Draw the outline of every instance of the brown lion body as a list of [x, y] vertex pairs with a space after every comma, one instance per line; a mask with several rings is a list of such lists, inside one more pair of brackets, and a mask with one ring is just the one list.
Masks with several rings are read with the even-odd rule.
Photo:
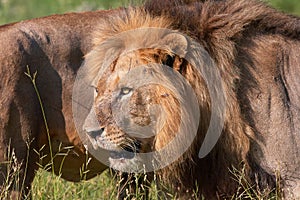
[[[97, 11], [99, 12], [73, 13], [53, 16], [6, 25], [0, 27], [0, 67], [1, 76], [0, 85], [1, 100], [0, 107], [1, 112], [0, 117], [0, 184], [5, 182], [7, 173], [5, 161], [10, 160], [12, 155], [7, 153], [14, 151], [15, 159], [14, 165], [9, 165], [11, 169], [23, 163], [20, 167], [20, 180], [23, 180], [26, 162], [29, 158], [24, 188], [27, 192], [38, 166], [36, 162], [46, 166], [50, 159], [49, 149], [46, 131], [39, 103], [31, 81], [25, 74], [27, 65], [32, 73], [37, 72], [36, 83], [41, 96], [50, 132], [53, 154], [69, 152], [67, 156], [57, 155], [54, 160], [55, 172], [67, 180], [78, 181], [84, 178], [80, 173], [80, 168], [82, 168], [87, 158], [82, 144], [76, 132], [73, 120], [72, 107], [72, 90], [77, 71], [83, 60], [83, 55], [90, 50], [91, 44], [89, 35], [100, 20], [117, 11]], [[86, 177], [88, 179], [108, 168], [93, 158], [88, 168], [89, 172]], [[13, 185], [10, 189], [17, 192], [21, 187], [17, 188]], [[38, 159], [44, 155], [49, 155], [42, 160]], [[70, 146], [71, 150], [63, 149]], [[0, 189], [2, 195], [4, 189]], [[33, 149], [40, 154], [35, 153]]]
[[[178, 160], [157, 172], [159, 179], [174, 192], [178, 192], [179, 198], [191, 198], [198, 185], [200, 193], [208, 198], [227, 197], [232, 195], [238, 190], [238, 183], [233, 181], [229, 169], [245, 167], [244, 177], [251, 185], [255, 185], [262, 190], [275, 187], [276, 183], [282, 185], [285, 199], [296, 199], [300, 197], [300, 155], [299, 96], [298, 91], [300, 86], [297, 77], [300, 67], [300, 60], [298, 54], [300, 47], [300, 19], [279, 12], [258, 1], [235, 0], [211, 1], [193, 2], [188, 5], [181, 4], [176, 1], [149, 1], [146, 5], [146, 11], [132, 9], [119, 14], [100, 24], [94, 36], [94, 49], [86, 56], [86, 66], [91, 68], [91, 76], [95, 79], [107, 52], [117, 52], [118, 58], [96, 83], [98, 93], [95, 98], [94, 106], [99, 125], [99, 135], [93, 139], [103, 148], [110, 148], [115, 151], [138, 141], [141, 146], [140, 151], [144, 152], [161, 149], [173, 138], [172, 133], [176, 131], [178, 120], [178, 105], [173, 95], [159, 88], [151, 86], [133, 92], [128, 107], [131, 114], [129, 123], [137, 123], [145, 127], [150, 116], [149, 104], [159, 101], [169, 113], [165, 129], [149, 140], [133, 138], [120, 129], [112, 115], [113, 103], [123, 98], [120, 80], [126, 77], [126, 73], [140, 65], [155, 63], [164, 63], [166, 58], [171, 55], [167, 49], [139, 50], [125, 54], [127, 49], [147, 43], [159, 43], [166, 35], [157, 38], [145, 33], [128, 35], [119, 41], [116, 46], [106, 40], [125, 31], [148, 27], [164, 28], [176, 30], [193, 38], [203, 46], [215, 62], [221, 74], [226, 100], [225, 121], [221, 136], [213, 150], [205, 158], [199, 159], [198, 154], [210, 121], [210, 97], [202, 77], [196, 76], [190, 65], [180, 59], [179, 63], [174, 59], [170, 66], [181, 73], [195, 89], [199, 101], [200, 119], [197, 136], [192, 145]], [[126, 169], [132, 162], [125, 163], [112, 159], [111, 166]], [[112, 92], [120, 90], [120, 96], [113, 100]], [[159, 70], [154, 67], [152, 75], [159, 74]], [[166, 96], [170, 98], [170, 102], [163, 100]], [[115, 24], [112, 28], [107, 24]], [[138, 164], [138, 160], [133, 163]]]

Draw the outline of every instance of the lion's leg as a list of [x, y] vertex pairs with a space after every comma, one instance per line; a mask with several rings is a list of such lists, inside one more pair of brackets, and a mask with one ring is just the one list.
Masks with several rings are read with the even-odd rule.
[[25, 90], [23, 95], [21, 91], [18, 96], [11, 100], [5, 101], [2, 100], [0, 106], [2, 112], [0, 116], [0, 199], [21, 199], [26, 197], [29, 193], [37, 165], [36, 166], [37, 156], [33, 150], [37, 143], [36, 139], [34, 139], [34, 134], [36, 134], [38, 130], [38, 120], [36, 119], [38, 115], [33, 105], [34, 100], [32, 96], [29, 96], [31, 90]]
[[31, 184], [33, 180], [35, 174], [35, 170], [36, 170], [32, 164], [33, 160], [29, 153], [26, 159], [22, 159], [16, 156], [18, 151], [23, 150], [23, 148], [16, 148], [18, 149], [8, 147], [6, 151], [7, 155], [1, 158], [0, 165], [0, 199], [30, 199], [30, 194]]

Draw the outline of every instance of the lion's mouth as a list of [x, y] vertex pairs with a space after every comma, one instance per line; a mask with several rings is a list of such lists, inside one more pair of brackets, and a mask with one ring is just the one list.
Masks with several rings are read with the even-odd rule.
[[113, 159], [131, 159], [135, 157], [137, 153], [139, 153], [141, 149], [141, 143], [138, 141], [133, 142], [131, 145], [122, 145], [122, 147], [106, 140], [103, 136], [101, 136], [105, 130], [101, 129], [102, 130], [87, 132], [87, 135], [94, 149], [96, 150], [99, 148], [109, 151], [109, 157]]
[[124, 158], [126, 159], [130, 159], [134, 158], [136, 154], [140, 152], [140, 148], [141, 148], [140, 142], [136, 141], [138, 142], [135, 142], [131, 145], [129, 146], [127, 145], [121, 148], [123, 149], [119, 151], [110, 151], [110, 157], [113, 159], [120, 159]]
[[110, 158], [115, 159], [131, 159], [135, 157], [135, 153], [134, 152], [130, 152], [123, 150], [121, 151], [110, 151]]
[[123, 142], [119, 144], [114, 143], [104, 136], [108, 134], [106, 134], [105, 129], [101, 129], [96, 131], [86, 132], [88, 139], [92, 145], [94, 150], [105, 150], [105, 158], [109, 162], [109, 166], [114, 169], [117, 170], [131, 173], [132, 172], [140, 172], [143, 167], [144, 162], [141, 159], [138, 154], [143, 152], [142, 142], [136, 138], [129, 138], [123, 139], [128, 142]]

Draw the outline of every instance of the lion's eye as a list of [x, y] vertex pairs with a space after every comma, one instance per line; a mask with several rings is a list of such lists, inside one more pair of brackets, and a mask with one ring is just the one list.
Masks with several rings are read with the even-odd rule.
[[127, 87], [123, 87], [122, 89], [121, 87], [121, 95], [125, 95], [129, 94], [132, 90], [132, 89]]

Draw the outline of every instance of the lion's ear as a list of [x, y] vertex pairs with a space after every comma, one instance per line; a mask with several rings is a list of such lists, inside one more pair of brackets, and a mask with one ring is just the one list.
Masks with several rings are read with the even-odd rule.
[[175, 33], [171, 33], [169, 34], [168, 34], [164, 37], [163, 37], [161, 41], [161, 45], [167, 47], [171, 52], [173, 54], [182, 58], [186, 55], [188, 47], [188, 43], [187, 38], [182, 35], [183, 34]]

